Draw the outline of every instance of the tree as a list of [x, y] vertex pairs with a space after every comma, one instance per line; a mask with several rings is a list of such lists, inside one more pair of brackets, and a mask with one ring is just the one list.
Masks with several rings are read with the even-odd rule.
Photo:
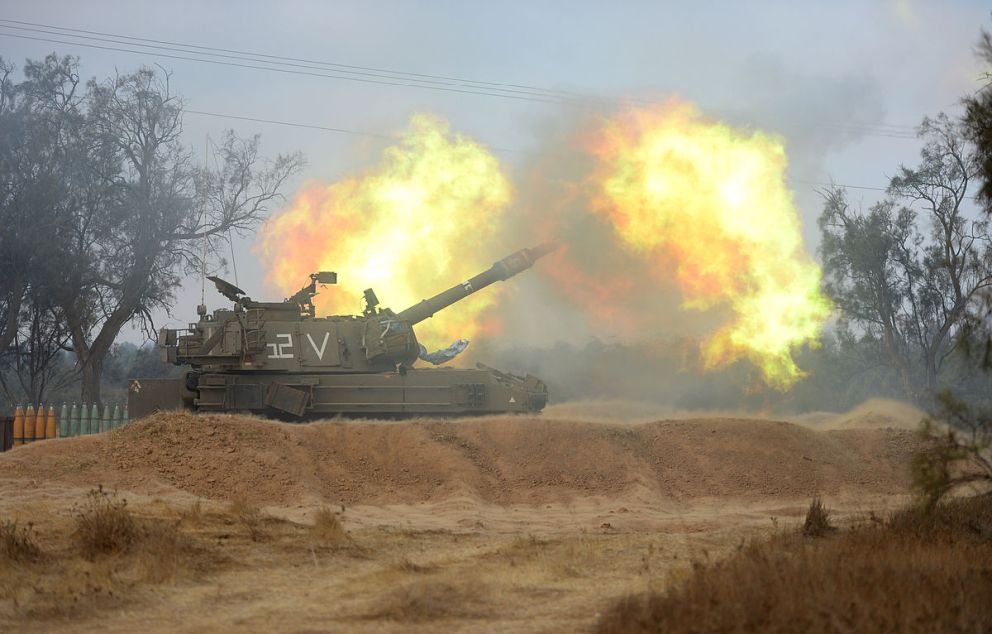
[[[992, 73], [986, 72], [984, 78], [984, 84], [980, 90], [963, 100], [966, 111], [963, 121], [966, 134], [975, 149], [975, 160], [978, 165], [978, 172], [982, 180], [978, 193], [979, 199], [983, 201], [987, 212], [992, 212]], [[982, 29], [976, 52], [980, 60], [992, 66], [992, 34]]]
[[58, 390], [70, 382], [75, 373], [65, 367], [60, 361], [65, 352], [68, 341], [68, 335], [56, 311], [52, 309], [49, 298], [32, 295], [24, 302], [19, 326], [15, 331], [8, 353], [0, 360], [0, 389], [10, 402], [42, 403], [46, 401], [50, 389]]
[[190, 151], [181, 144], [183, 103], [171, 90], [169, 75], [145, 67], [132, 74], [120, 76], [101, 84], [91, 80], [88, 87], [87, 124], [94, 141], [87, 165], [98, 170], [85, 199], [74, 209], [75, 217], [63, 242], [71, 269], [60, 300], [82, 375], [82, 400], [99, 402], [102, 363], [123, 326], [137, 318], [151, 332], [151, 310], [169, 308], [183, 270], [199, 270], [203, 249], [213, 253], [233, 231], [240, 233], [253, 229], [264, 216], [269, 205], [280, 198], [279, 189], [303, 164], [299, 153], [264, 162], [259, 155], [259, 137], [243, 140], [228, 132], [215, 154], [218, 169], [194, 165]]
[[25, 256], [20, 248], [15, 231], [18, 207], [15, 203], [18, 187], [12, 177], [16, 163], [15, 157], [20, 127], [14, 117], [14, 88], [10, 77], [14, 67], [0, 58], [0, 226], [11, 228], [0, 233], [0, 270], [6, 271], [6, 275], [0, 275], [0, 356], [6, 351], [13, 340], [18, 321], [20, 306], [26, 287], [22, 272], [23, 265], [20, 260]]
[[992, 247], [987, 219], [969, 219], [964, 208], [974, 168], [961, 126], [942, 114], [935, 119], [924, 119], [919, 134], [925, 141], [918, 168], [901, 167], [888, 188], [889, 198], [871, 207], [867, 213], [851, 208], [842, 189], [825, 192], [825, 208], [819, 220], [822, 235], [821, 254], [823, 258], [826, 289], [841, 310], [841, 327], [860, 332], [859, 342], [897, 373], [906, 397], [920, 403], [929, 403], [940, 387], [942, 369], [961, 344], [969, 340], [978, 311], [981, 292], [992, 284]]
[[[984, 264], [972, 257], [970, 269], [957, 251], [948, 248], [933, 255], [960, 266], [948, 266], [944, 286], [950, 283], [952, 291], [943, 306], [963, 316], [975, 311], [975, 316], [968, 315], [967, 321], [974, 331], [958, 338], [964, 346], [958, 363], [975, 383], [976, 376], [984, 378], [980, 391], [966, 400], [961, 398], [962, 386], [959, 382], [954, 391], [944, 390], [937, 395], [933, 416], [925, 420], [920, 432], [922, 447], [914, 456], [912, 467], [914, 486], [930, 510], [945, 496], [966, 487], [986, 492], [992, 481], [992, 418], [989, 414], [988, 372], [992, 365], [992, 341], [987, 292], [984, 309], [974, 309], [975, 298], [964, 300], [968, 287], [981, 285]], [[984, 86], [976, 93], [963, 99], [966, 111], [961, 123], [962, 136], [970, 142], [971, 149], [960, 147], [946, 155], [954, 160], [940, 162], [955, 175], [972, 173], [981, 181], [976, 199], [983, 204], [986, 217], [992, 214], [992, 74], [986, 72]], [[903, 174], [897, 185], [913, 198], [933, 210], [937, 199], [945, 199], [949, 190], [947, 182], [929, 175]], [[942, 228], [945, 235], [963, 233], [954, 223], [953, 206], [944, 206], [935, 217], [935, 228]], [[992, 36], [983, 29], [977, 50], [980, 59], [992, 65]], [[980, 240], [987, 245], [987, 236], [975, 236], [959, 243], [968, 249]], [[975, 349], [983, 349], [984, 355], [972, 355]], [[987, 234], [988, 227], [972, 223]]]
[[[914, 398], [915, 388], [908, 338], [905, 334], [907, 298], [910, 292], [910, 277], [898, 257], [907, 250], [906, 244], [914, 241], [912, 220], [907, 210], [897, 210], [892, 200], [873, 205], [866, 214], [850, 207], [843, 189], [835, 189], [825, 193], [826, 205], [819, 221], [822, 237], [820, 250], [824, 263], [824, 283], [826, 291], [840, 311], [840, 338], [857, 344], [853, 348], [864, 350], [866, 363], [872, 358], [894, 370], [907, 397]], [[851, 333], [852, 326], [861, 332], [860, 338]]]
[[52, 239], [56, 235], [76, 180], [69, 170], [73, 155], [79, 148], [76, 142], [81, 99], [77, 90], [79, 82], [73, 57], [59, 58], [53, 55], [42, 62], [28, 62], [24, 70], [25, 79], [19, 85], [11, 81], [12, 66], [0, 60], [0, 224], [4, 229], [0, 235], [0, 347], [0, 360], [17, 371], [18, 381], [3, 381], [4, 392], [11, 395], [11, 382], [22, 387], [20, 395], [36, 401], [43, 398], [46, 386], [54, 371], [49, 364], [67, 344], [64, 320], [53, 298], [63, 269]]
[[171, 89], [169, 73], [146, 68], [102, 82], [79, 83], [77, 59], [52, 55], [39, 62], [27, 61], [21, 83], [11, 81], [12, 67], [0, 60], [0, 227], [0, 268], [0, 354], [15, 354], [10, 363], [26, 363], [25, 353], [52, 360], [51, 350], [71, 349], [81, 376], [83, 401], [99, 403], [102, 365], [122, 327], [137, 319], [150, 336], [154, 328], [150, 317], [154, 309], [168, 310], [185, 272], [201, 270], [201, 258], [216, 252], [233, 235], [253, 230], [279, 196], [280, 187], [303, 166], [299, 153], [266, 160], [260, 156], [258, 136], [243, 139], [226, 132], [209, 165], [197, 165], [190, 150], [182, 144], [183, 102]]

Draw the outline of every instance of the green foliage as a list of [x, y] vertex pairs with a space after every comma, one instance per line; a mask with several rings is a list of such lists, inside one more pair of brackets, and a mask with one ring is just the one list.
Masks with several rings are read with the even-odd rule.
[[76, 58], [51, 55], [41, 61], [27, 61], [21, 82], [14, 82], [13, 67], [0, 59], [0, 227], [0, 339], [0, 355], [12, 356], [23, 390], [34, 401], [43, 400], [61, 351], [72, 351], [84, 401], [99, 401], [104, 364], [123, 326], [136, 321], [151, 335], [150, 315], [154, 309], [169, 309], [184, 272], [200, 270], [205, 241], [208, 253], [217, 253], [233, 233], [251, 231], [278, 198], [281, 185], [303, 165], [299, 154], [262, 160], [257, 136], [244, 139], [225, 133], [209, 166], [195, 164], [192, 151], [182, 144], [183, 100], [173, 91], [168, 74], [146, 67], [102, 81], [81, 82]]
[[[984, 202], [987, 211], [992, 211], [992, 73], [987, 71], [984, 77], [984, 84], [976, 93], [965, 98], [964, 103], [966, 110], [964, 121], [967, 136], [975, 148], [975, 157], [982, 182], [977, 196]], [[992, 34], [983, 29], [976, 50], [979, 59], [987, 65], [992, 67]]]
[[[130, 378], [169, 378], [179, 376], [184, 368], [162, 362], [158, 351], [151, 342], [140, 346], [130, 343], [122, 343], [113, 345], [104, 362], [102, 381], [102, 392], [105, 402], [122, 403], [126, 401]], [[49, 361], [48, 371], [53, 378], [47, 385], [44, 394], [44, 402], [51, 403], [75, 402], [79, 400], [81, 380], [73, 355], [68, 352], [62, 352]], [[17, 403], [39, 402], [37, 398], [31, 398], [28, 391], [21, 387], [16, 367], [9, 356], [0, 356], [0, 392], [4, 397], [0, 402], [0, 414], [12, 415], [12, 406]]]
[[851, 206], [842, 188], [824, 192], [825, 206], [818, 222], [822, 233], [821, 253], [824, 267], [824, 288], [840, 311], [839, 330], [841, 339], [853, 343], [863, 352], [865, 366], [883, 364], [897, 375], [904, 398], [929, 406], [936, 392], [952, 383], [949, 369], [976, 338], [975, 325], [981, 321], [976, 299], [992, 284], [992, 240], [987, 219], [969, 217], [963, 206], [975, 170], [962, 126], [942, 114], [934, 119], [925, 118], [920, 127], [920, 136], [925, 142], [917, 168], [901, 167], [889, 183], [889, 197], [864, 211]]
[[968, 485], [982, 489], [992, 486], [992, 422], [987, 414], [976, 412], [973, 407], [955, 397], [949, 392], [942, 392], [938, 398], [939, 407], [933, 418], [926, 420], [920, 432], [925, 446], [914, 455], [912, 463], [913, 486], [927, 508], [931, 508], [948, 494]]

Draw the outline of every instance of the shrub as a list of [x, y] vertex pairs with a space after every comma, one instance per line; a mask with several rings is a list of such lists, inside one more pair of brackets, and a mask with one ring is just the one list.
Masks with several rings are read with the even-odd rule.
[[74, 539], [84, 557], [91, 558], [100, 555], [127, 551], [135, 541], [138, 533], [138, 527], [128, 508], [126, 499], [118, 499], [116, 494], [108, 494], [101, 486], [88, 493], [86, 503], [76, 513]]
[[27, 526], [19, 527], [16, 521], [2, 521], [0, 525], [0, 559], [12, 562], [21, 562], [36, 561], [41, 558], [42, 553], [34, 539], [33, 532], [33, 526], [30, 522]]
[[236, 499], [231, 504], [229, 510], [247, 530], [250, 539], [255, 542], [266, 541], [270, 537], [263, 525], [265, 516], [258, 507], [242, 499]]
[[987, 414], [975, 411], [971, 406], [957, 399], [948, 391], [938, 396], [939, 407], [935, 417], [925, 420], [920, 432], [925, 447], [914, 455], [912, 465], [913, 485], [926, 507], [931, 508], [947, 495], [967, 485], [971, 485], [988, 490], [992, 483], [992, 422]]
[[316, 541], [326, 544], [336, 544], [347, 540], [348, 536], [337, 514], [326, 507], [322, 507], [316, 513], [314, 517], [314, 523], [310, 529], [310, 535]]
[[823, 504], [818, 495], [812, 500], [805, 519], [802, 534], [808, 537], [823, 537], [830, 533], [834, 532], [836, 529], [830, 522], [829, 512]]

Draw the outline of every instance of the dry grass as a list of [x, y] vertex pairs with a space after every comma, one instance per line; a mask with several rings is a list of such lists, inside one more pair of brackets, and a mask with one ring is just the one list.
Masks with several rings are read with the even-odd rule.
[[830, 513], [823, 504], [821, 498], [817, 496], [813, 498], [807, 513], [802, 531], [803, 535], [810, 537], [824, 537], [837, 530], [830, 522]]
[[396, 569], [402, 572], [410, 574], [422, 574], [436, 572], [440, 568], [434, 564], [419, 564], [412, 561], [408, 558], [404, 557], [396, 563]]
[[27, 526], [19, 527], [16, 521], [2, 521], [0, 525], [0, 562], [23, 563], [37, 561], [42, 558], [42, 552], [34, 539], [33, 526], [30, 522]]
[[[0, 631], [112, 631], [307, 631], [331, 622], [336, 631], [356, 633], [414, 631], [587, 631], [596, 619], [605, 592], [616, 593], [668, 587], [646, 582], [661, 579], [685, 579], [692, 554], [707, 550], [715, 561], [730, 553], [741, 537], [734, 528], [716, 535], [645, 532], [607, 534], [553, 533], [530, 537], [498, 533], [461, 533], [445, 530], [380, 527], [354, 529], [344, 544], [321, 546], [310, 537], [314, 508], [307, 525], [267, 516], [262, 522], [270, 537], [264, 542], [253, 542], [228, 506], [204, 500], [199, 524], [187, 522], [190, 498], [169, 503], [128, 497], [128, 508], [138, 527], [138, 536], [128, 551], [85, 559], [70, 538], [75, 521], [67, 497], [58, 508], [49, 504], [17, 509], [21, 525], [30, 517], [46, 557], [41, 563], [11, 567], [13, 574], [0, 573]], [[192, 553], [165, 534], [163, 545], [147, 534], [150, 526], [176, 531], [192, 543]], [[160, 552], [158, 562], [143, 559]]]
[[136, 582], [163, 583], [187, 576], [201, 567], [200, 551], [187, 536], [180, 532], [176, 523], [165, 520], [138, 520], [128, 508], [126, 499], [118, 499], [115, 494], [108, 494], [101, 487], [90, 492], [85, 503], [75, 516], [75, 529], [72, 535], [76, 548], [84, 558], [92, 560], [98, 556], [123, 555], [119, 572], [123, 578]]
[[138, 534], [138, 526], [128, 508], [126, 499], [119, 499], [116, 495], [105, 492], [102, 487], [89, 492], [86, 501], [81, 508], [77, 510], [75, 517], [74, 541], [84, 557], [91, 559], [99, 555], [128, 551]]
[[936, 511], [932, 511], [923, 506], [913, 506], [894, 514], [888, 523], [888, 527], [897, 534], [922, 540], [927, 539], [955, 543], [961, 542], [992, 545], [992, 495], [986, 495], [959, 499], [940, 505]]
[[880, 524], [859, 526], [828, 539], [810, 542], [799, 535], [781, 535], [768, 541], [746, 547], [729, 559], [711, 566], [698, 566], [686, 582], [668, 592], [626, 597], [609, 609], [600, 620], [597, 631], [601, 634], [651, 632], [725, 632], [734, 631], [789, 632], [886, 631], [911, 632], [983, 632], [992, 621], [992, 604], [987, 600], [992, 592], [992, 496], [942, 504], [929, 514], [923, 510], [907, 510]]
[[236, 517], [238, 521], [246, 530], [251, 541], [256, 542], [260, 542], [269, 540], [271, 536], [264, 525], [267, 518], [257, 506], [243, 499], [237, 499], [232, 501], [229, 507], [229, 513]]
[[202, 524], [204, 517], [204, 511], [201, 499], [197, 499], [179, 514], [182, 521], [195, 526], [198, 526]]
[[486, 592], [481, 584], [472, 579], [464, 579], [457, 581], [443, 581], [431, 579], [423, 579], [409, 583], [395, 590], [384, 598], [382, 609], [373, 615], [374, 618], [381, 618], [403, 622], [421, 622], [447, 618], [474, 618], [483, 616], [482, 599]]
[[137, 546], [133, 551], [134, 569], [138, 580], [151, 583], [165, 583], [192, 576], [208, 567], [211, 559], [205, 552], [200, 549], [171, 522], [160, 521], [155, 523], [147, 523], [142, 527]]
[[337, 514], [326, 507], [322, 507], [315, 512], [314, 521], [309, 533], [312, 540], [325, 545], [331, 545], [338, 544], [348, 541], [348, 536]]
[[89, 614], [119, 607], [130, 600], [138, 588], [148, 584], [175, 584], [192, 579], [218, 567], [224, 557], [201, 546], [178, 528], [179, 520], [174, 518], [136, 516], [125, 500], [98, 488], [89, 492], [82, 503], [72, 507], [71, 516], [43, 526], [44, 553], [35, 540], [33, 526], [22, 527], [10, 521], [0, 524], [0, 631], [18, 631], [4, 626], [26, 619], [42, 621], [86, 618]]

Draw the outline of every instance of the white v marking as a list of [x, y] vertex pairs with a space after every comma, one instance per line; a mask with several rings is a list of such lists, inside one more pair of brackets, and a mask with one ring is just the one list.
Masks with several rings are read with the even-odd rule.
[[329, 332], [325, 332], [322, 344], [319, 349], [317, 347], [313, 338], [310, 333], [307, 333], [307, 337], [310, 343], [318, 357], [319, 360], [322, 360], [323, 355], [325, 351], [329, 336]]

